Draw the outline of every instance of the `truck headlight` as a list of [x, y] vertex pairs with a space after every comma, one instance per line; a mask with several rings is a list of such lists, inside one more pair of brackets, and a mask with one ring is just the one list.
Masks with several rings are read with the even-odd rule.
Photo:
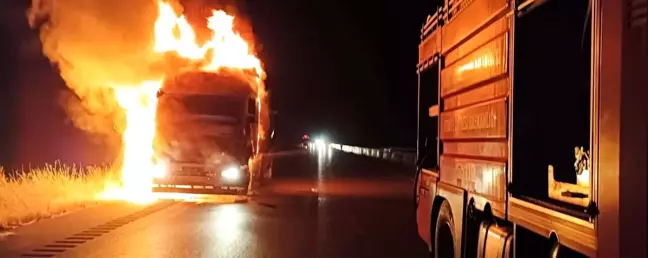
[[169, 165], [168, 162], [161, 160], [154, 165], [153, 170], [153, 177], [156, 178], [162, 178], [166, 177], [167, 171], [169, 169]]
[[226, 179], [233, 180], [238, 180], [240, 177], [240, 168], [236, 166], [231, 166], [226, 168], [221, 172], [221, 176]]

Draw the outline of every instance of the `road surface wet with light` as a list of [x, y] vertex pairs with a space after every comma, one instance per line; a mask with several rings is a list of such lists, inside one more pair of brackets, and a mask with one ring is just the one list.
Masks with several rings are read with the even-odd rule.
[[276, 157], [274, 167], [274, 180], [263, 187], [261, 191], [243, 202], [222, 198], [204, 198], [193, 202], [163, 201], [145, 206], [118, 202], [98, 205], [67, 215], [35, 223], [15, 230], [14, 234], [0, 241], [0, 257], [212, 257], [427, 257], [426, 247], [417, 235], [412, 195], [412, 169], [328, 149], [316, 151], [300, 151]]

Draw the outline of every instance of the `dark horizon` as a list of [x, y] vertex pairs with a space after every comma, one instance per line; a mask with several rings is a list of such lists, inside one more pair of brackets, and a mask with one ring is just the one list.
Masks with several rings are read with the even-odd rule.
[[[281, 142], [297, 142], [301, 135], [324, 133], [336, 142], [365, 146], [387, 146], [414, 147], [416, 143], [416, 94], [417, 88], [416, 65], [418, 57], [419, 31], [425, 19], [436, 8], [433, 1], [417, 1], [408, 5], [391, 4], [385, 1], [369, 4], [346, 1], [271, 1], [248, 0], [238, 7], [251, 21], [256, 45], [261, 47], [259, 53], [268, 75], [266, 83], [272, 94], [272, 108], [280, 112], [275, 121], [275, 135]], [[2, 9], [2, 33], [8, 36], [3, 53], [5, 63], [0, 118], [4, 121], [0, 127], [0, 164], [11, 169], [54, 162], [94, 164], [109, 161], [112, 154], [109, 149], [72, 125], [60, 103], [61, 92], [69, 92], [59, 74], [42, 54], [37, 31], [29, 30], [25, 15], [29, 2], [4, 3]]]

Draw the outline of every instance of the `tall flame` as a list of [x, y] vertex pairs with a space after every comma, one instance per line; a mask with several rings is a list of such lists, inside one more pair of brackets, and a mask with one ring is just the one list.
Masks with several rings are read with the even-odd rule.
[[[234, 17], [220, 10], [214, 11], [212, 16], [208, 20], [208, 27], [213, 34], [211, 40], [201, 45], [196, 42], [196, 35], [191, 26], [183, 15], [178, 15], [168, 2], [158, 2], [159, 12], [154, 28], [155, 38], [153, 52], [162, 54], [173, 53], [195, 64], [199, 64], [199, 70], [216, 72], [221, 68], [253, 69], [256, 73], [258, 92], [262, 92], [260, 80], [264, 75], [260, 60], [252, 54], [246, 41], [238, 34], [233, 31]], [[140, 202], [150, 201], [155, 199], [151, 192], [152, 180], [154, 173], [161, 168], [154, 162], [155, 158], [153, 147], [156, 126], [155, 116], [157, 104], [156, 94], [164, 80], [163, 76], [157, 80], [144, 81], [138, 85], [112, 85], [117, 102], [124, 110], [126, 114], [126, 126], [123, 136], [124, 149], [123, 153], [122, 178], [122, 187], [105, 192], [103, 198], [117, 198]], [[173, 32], [177, 29], [179, 31], [177, 35]]]
[[131, 86], [113, 85], [117, 102], [124, 110], [126, 114], [126, 126], [123, 136], [123, 162], [121, 170], [122, 174], [122, 188], [112, 189], [104, 193], [104, 198], [113, 198], [124, 199], [136, 202], [146, 202], [154, 200], [151, 191], [153, 174], [157, 168], [153, 162], [154, 152], [152, 144], [155, 136], [156, 130], [155, 115], [157, 104], [157, 92], [162, 84], [162, 80], [157, 81], [145, 81], [135, 87]]
[[[213, 34], [211, 39], [200, 46], [196, 41], [196, 35], [184, 16], [176, 14], [171, 5], [166, 2], [159, 2], [159, 14], [158, 19], [155, 25], [155, 43], [154, 50], [161, 53], [170, 52], [175, 52], [180, 56], [191, 60], [203, 63], [201, 69], [205, 71], [216, 71], [221, 68], [226, 67], [230, 68], [253, 69], [255, 70], [259, 78], [263, 76], [263, 72], [260, 61], [255, 55], [251, 53], [248, 43], [238, 34], [233, 30], [234, 24], [234, 17], [221, 10], [214, 10], [211, 17], [207, 19], [208, 23], [207, 26]], [[174, 33], [175, 29], [179, 30], [178, 37]]]

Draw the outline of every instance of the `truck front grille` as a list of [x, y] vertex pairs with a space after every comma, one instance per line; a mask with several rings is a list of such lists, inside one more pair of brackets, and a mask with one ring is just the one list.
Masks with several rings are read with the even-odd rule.
[[182, 166], [178, 169], [174, 171], [173, 170], [173, 174], [180, 176], [202, 176], [206, 175], [208, 171], [203, 168], [204, 167], [190, 166]]

